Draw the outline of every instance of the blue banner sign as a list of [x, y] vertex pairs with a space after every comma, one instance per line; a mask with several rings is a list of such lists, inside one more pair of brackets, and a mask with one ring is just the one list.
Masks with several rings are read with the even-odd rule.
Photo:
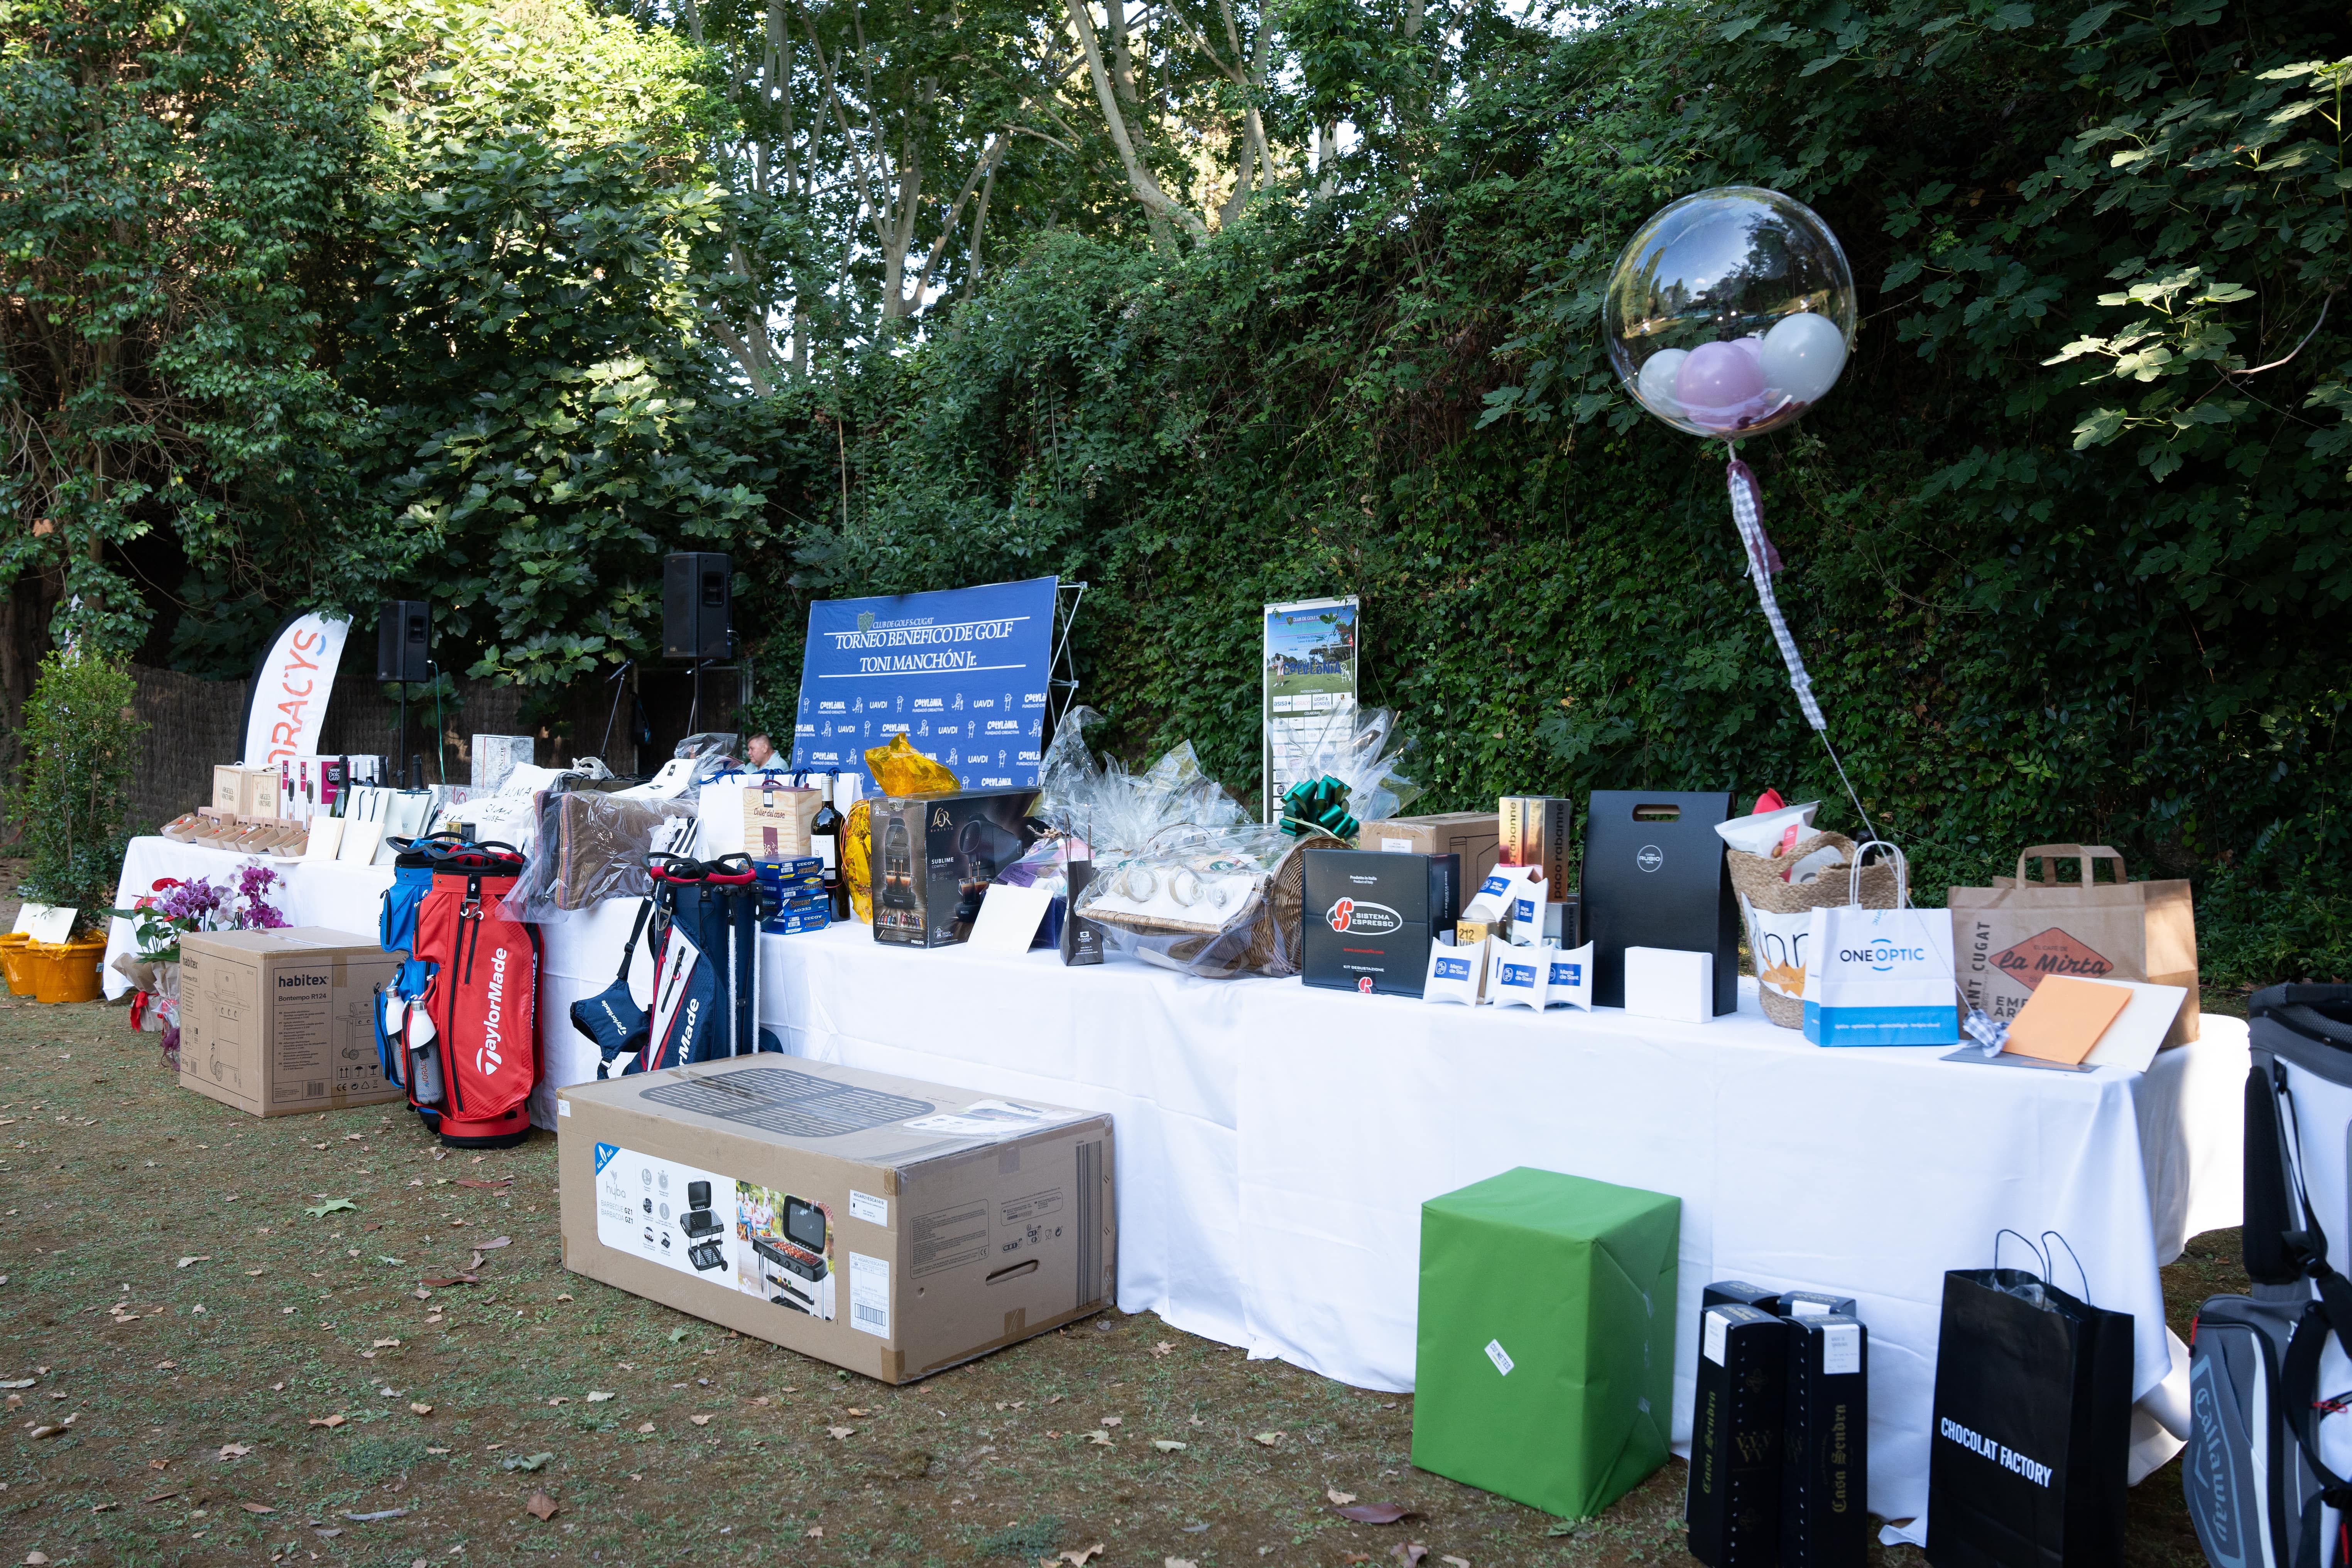
[[917, 750], [950, 768], [966, 789], [1033, 786], [1038, 783], [1051, 662], [1056, 578], [1041, 579], [905, 595], [818, 602], [812, 605], [792, 757], [792, 767], [857, 777], [871, 795], [864, 752], [904, 732]]

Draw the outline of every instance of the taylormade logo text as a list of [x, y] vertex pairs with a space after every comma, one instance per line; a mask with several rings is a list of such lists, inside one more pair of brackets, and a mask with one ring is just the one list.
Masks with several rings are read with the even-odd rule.
[[488, 1005], [485, 1019], [483, 1041], [477, 1054], [477, 1070], [487, 1077], [495, 1077], [503, 1066], [503, 1058], [499, 1049], [508, 952], [502, 945], [493, 952], [491, 975], [487, 994]]
[[2034, 1461], [1990, 1438], [1971, 1430], [1948, 1417], [1939, 1418], [1939, 1431], [1941, 1436], [2044, 1489], [2050, 1487], [2053, 1466]]

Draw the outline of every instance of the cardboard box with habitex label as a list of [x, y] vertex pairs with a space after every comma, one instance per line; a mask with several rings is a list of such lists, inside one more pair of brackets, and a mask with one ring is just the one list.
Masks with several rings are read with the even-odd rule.
[[1498, 841], [1497, 864], [1537, 866], [1542, 869], [1545, 882], [1556, 897], [1570, 885], [1570, 850], [1572, 802], [1559, 797], [1499, 796], [1496, 816]]
[[1430, 964], [1430, 947], [1438, 931], [1457, 921], [1461, 900], [1461, 868], [1455, 856], [1310, 848], [1305, 851], [1302, 974], [1305, 984], [1371, 993], [1421, 996]]
[[257, 1115], [267, 1117], [383, 1102], [404, 1098], [382, 1075], [372, 1014], [376, 988], [391, 981], [405, 955], [383, 951], [373, 937], [320, 928], [188, 933], [182, 941], [180, 1081], [183, 1086]]
[[879, 797], [873, 802], [869, 822], [874, 938], [882, 942], [926, 948], [968, 942], [989, 884], [1036, 839], [1026, 816], [1039, 793], [1033, 788]]
[[1117, 1234], [1110, 1117], [773, 1055], [719, 1060], [561, 1089], [556, 1109], [563, 1259], [568, 1269], [891, 1384], [907, 1383], [1099, 1310], [1114, 1299]]
[[243, 817], [257, 816], [275, 818], [279, 815], [280, 771], [275, 766], [215, 765], [211, 805], [219, 812]]
[[1391, 853], [1452, 854], [1458, 856], [1465, 886], [1475, 887], [1496, 862], [1500, 847], [1497, 816], [1492, 812], [1465, 812], [1381, 820], [1364, 824], [1356, 840], [1363, 850]]

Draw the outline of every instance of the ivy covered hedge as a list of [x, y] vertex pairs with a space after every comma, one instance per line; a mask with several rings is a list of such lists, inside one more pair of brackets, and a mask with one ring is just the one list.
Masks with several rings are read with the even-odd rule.
[[2242, 983], [2352, 973], [2352, 846], [2340, 726], [2352, 689], [2352, 311], [2343, 96], [2352, 49], [2341, 7], [2289, 0], [2126, 6], [1919, 0], [1633, 6], [1565, 39], [1502, 38], [1478, 61], [1469, 96], [1423, 132], [1365, 150], [1381, 177], [1310, 204], [1263, 203], [1191, 255], [1142, 254], [1071, 237], [1036, 248], [917, 349], [731, 410], [730, 444], [776, 464], [770, 513], [800, 542], [755, 562], [779, 655], [797, 647], [796, 601], [811, 594], [922, 589], [1054, 572], [1092, 583], [1076, 642], [1087, 695], [1137, 754], [1189, 736], [1218, 775], [1246, 795], [1256, 778], [1256, 607], [1265, 599], [1361, 594], [1367, 698], [1400, 710], [1436, 808], [1482, 805], [1499, 792], [1685, 786], [1823, 797], [1825, 823], [1851, 826], [1823, 752], [1798, 716], [1747, 583], [1724, 498], [1723, 453], [1650, 421], [1613, 386], [1596, 331], [1600, 283], [1631, 229], [1664, 201], [1716, 184], [1768, 184], [1812, 204], [1843, 237], [1863, 290], [1861, 348], [1836, 393], [1793, 430], [1746, 444], [1788, 570], [1780, 589], [1855, 782], [1879, 826], [1906, 845], [1925, 894], [2005, 871], [2022, 845], [2067, 839], [2116, 844], [2138, 874], [2194, 877], [2208, 979]]

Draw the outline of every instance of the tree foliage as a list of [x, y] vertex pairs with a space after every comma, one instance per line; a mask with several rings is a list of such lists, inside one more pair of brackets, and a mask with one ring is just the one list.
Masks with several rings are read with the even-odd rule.
[[[1254, 613], [1259, 600], [1348, 590], [1364, 595], [1369, 689], [1416, 731], [1441, 804], [1473, 805], [1506, 790], [1695, 785], [1839, 796], [1829, 762], [1794, 711], [1725, 515], [1721, 452], [1651, 422], [1614, 384], [1597, 331], [1601, 283], [1631, 229], [1672, 197], [1720, 183], [1766, 183], [1811, 202], [1845, 239], [1864, 291], [1863, 346], [1833, 399], [1794, 430], [1748, 444], [1790, 572], [1781, 591], [1865, 803], [1935, 886], [2000, 873], [2025, 843], [2115, 841], [2145, 873], [2196, 875], [2213, 970], [2253, 978], [2352, 963], [2339, 734], [2352, 669], [2329, 625], [2347, 605], [2346, 322], [2320, 314], [2344, 285], [2343, 20], [2317, 5], [2059, 13], [1951, 0], [1832, 5], [1633, 7], [1567, 38], [1498, 37], [1406, 180], [1369, 175], [1326, 198], [1264, 209], [1191, 258], [1150, 257], [1072, 238], [1045, 245], [911, 357], [867, 372], [849, 521], [811, 537], [801, 569], [825, 587], [929, 587], [1055, 570], [1095, 584], [1078, 638], [1090, 700], [1117, 712], [1138, 750], [1189, 734], [1222, 777], [1245, 789], [1256, 768]], [[808, 512], [833, 476], [807, 473]]]
[[147, 727], [131, 710], [136, 685], [124, 661], [79, 645], [53, 652], [45, 660], [23, 724], [26, 767], [9, 799], [9, 815], [24, 834], [30, 856], [23, 889], [28, 898], [78, 909], [77, 930], [104, 924], [127, 840], [129, 790], [140, 761], [141, 737]]

